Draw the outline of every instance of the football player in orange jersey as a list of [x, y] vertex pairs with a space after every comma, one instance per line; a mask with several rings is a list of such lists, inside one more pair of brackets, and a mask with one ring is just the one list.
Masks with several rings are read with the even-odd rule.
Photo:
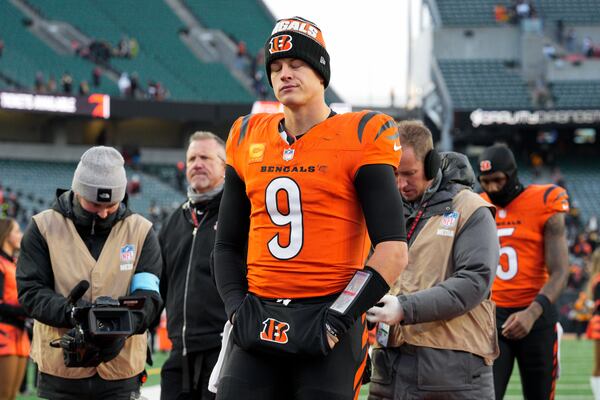
[[[367, 111], [337, 115], [325, 104], [324, 95], [330, 76], [329, 58], [321, 31], [314, 23], [298, 17], [278, 21], [265, 47], [267, 75], [277, 98], [284, 106], [284, 113], [247, 115], [235, 121], [228, 138], [226, 176], [215, 247], [215, 278], [233, 329], [217, 389], [217, 399], [352, 399], [358, 396], [368, 347], [364, 313], [384, 295], [406, 265], [407, 253], [401, 198], [396, 189], [394, 171], [400, 160], [401, 148], [395, 120], [383, 114]], [[372, 245], [373, 253], [367, 260]]]
[[588, 325], [587, 332], [587, 337], [594, 341], [594, 364], [592, 374], [590, 378], [590, 382], [592, 390], [594, 396], [594, 400], [600, 400], [600, 248], [597, 248], [592, 254], [589, 266], [590, 272], [590, 277], [587, 290], [588, 299], [593, 299], [594, 304], [593, 309], [593, 316]]
[[517, 165], [513, 154], [509, 148], [503, 145], [495, 145], [486, 149], [479, 158], [479, 180], [484, 192], [482, 196], [497, 206], [496, 221], [500, 243], [500, 262], [492, 289], [492, 300], [497, 304], [497, 320], [500, 354], [494, 365], [494, 379], [496, 399], [503, 399], [516, 358], [519, 366], [524, 397], [528, 399], [553, 399], [555, 391], [558, 347], [556, 327], [557, 313], [554, 304], [565, 284], [568, 276], [568, 251], [565, 230], [564, 215], [569, 208], [567, 192], [557, 185], [531, 185], [524, 188], [517, 176]]

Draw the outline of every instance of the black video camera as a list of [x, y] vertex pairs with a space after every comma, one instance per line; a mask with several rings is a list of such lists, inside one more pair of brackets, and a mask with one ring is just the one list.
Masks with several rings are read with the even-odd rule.
[[129, 297], [127, 296], [116, 299], [106, 296], [99, 296], [92, 305], [77, 306], [77, 304], [89, 287], [89, 282], [84, 280], [74, 287], [67, 298], [68, 302], [72, 305], [71, 318], [76, 325], [59, 339], [55, 339], [49, 344], [53, 347], [62, 347], [65, 366], [70, 367], [94, 367], [103, 362], [109, 361], [118, 355], [124, 344], [126, 338], [134, 333], [132, 310], [140, 309], [144, 303], [144, 298]]

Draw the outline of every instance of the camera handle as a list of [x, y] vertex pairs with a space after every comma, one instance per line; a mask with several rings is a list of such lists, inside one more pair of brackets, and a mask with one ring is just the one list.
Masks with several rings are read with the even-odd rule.
[[88, 289], [90, 285], [89, 281], [85, 280], [81, 280], [71, 291], [67, 297], [67, 301], [73, 306], [75, 306], [77, 301], [82, 298], [85, 293]]
[[[71, 291], [67, 297], [67, 301], [71, 308], [71, 315], [75, 306], [78, 300], [82, 298], [85, 293], [88, 289], [90, 285], [89, 281], [85, 280], [81, 280]], [[54, 348], [61, 348], [60, 342], [62, 338], [56, 338], [49, 343], [50, 346]]]

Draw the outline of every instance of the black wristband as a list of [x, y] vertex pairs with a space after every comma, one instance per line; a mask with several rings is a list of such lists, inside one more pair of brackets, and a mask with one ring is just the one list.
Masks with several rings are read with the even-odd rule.
[[365, 312], [384, 296], [389, 291], [390, 287], [384, 279], [376, 270], [366, 265], [363, 270], [356, 271], [352, 279], [344, 290], [330, 307], [330, 309], [338, 314], [346, 315], [357, 318]]
[[357, 319], [371, 307], [377, 303], [389, 290], [390, 288], [384, 278], [372, 267], [367, 266], [362, 270], [357, 271], [347, 286], [332, 305], [328, 309], [327, 329], [333, 329], [333, 335], [339, 337], [352, 326], [356, 319]]
[[551, 302], [547, 296], [541, 293], [539, 293], [533, 300], [542, 306], [543, 314], [545, 314], [550, 311], [552, 307], [552, 303]]

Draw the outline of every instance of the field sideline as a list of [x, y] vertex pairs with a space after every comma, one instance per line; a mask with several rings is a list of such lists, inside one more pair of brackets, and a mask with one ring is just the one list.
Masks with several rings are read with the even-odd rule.
[[[593, 399], [589, 383], [589, 378], [592, 367], [593, 347], [593, 342], [586, 340], [577, 340], [570, 337], [565, 337], [561, 343], [561, 369], [560, 378], [557, 384], [557, 400], [591, 400]], [[166, 359], [167, 354], [155, 353], [155, 366], [148, 368], [149, 377], [148, 381], [144, 386], [144, 392], [149, 400], [158, 400], [157, 394], [159, 391], [154, 386], [159, 385], [160, 379], [160, 368]], [[517, 400], [523, 398], [521, 393], [520, 380], [518, 374], [513, 373], [505, 400]], [[366, 400], [368, 388], [363, 386], [359, 399]], [[28, 400], [37, 399], [37, 396], [17, 396], [17, 400]]]

